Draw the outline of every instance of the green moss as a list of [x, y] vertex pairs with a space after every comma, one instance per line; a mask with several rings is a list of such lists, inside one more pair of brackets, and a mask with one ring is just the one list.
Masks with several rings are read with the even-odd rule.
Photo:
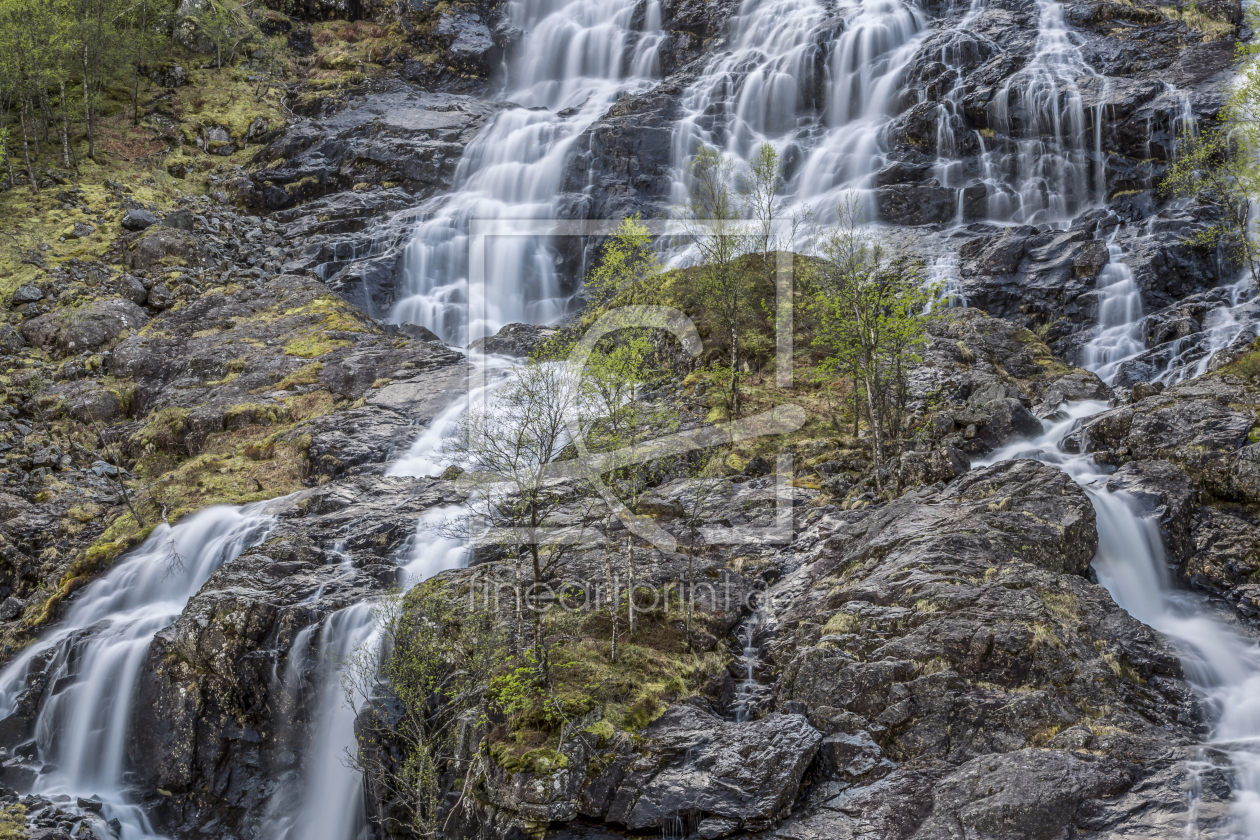
[[353, 346], [350, 341], [339, 339], [329, 339], [316, 335], [307, 335], [284, 344], [284, 354], [301, 358], [313, 358], [322, 356], [338, 348]]
[[280, 391], [304, 385], [314, 384], [318, 382], [319, 375], [322, 371], [323, 367], [322, 363], [317, 362], [305, 365], [282, 379], [273, 386], [274, 390]]

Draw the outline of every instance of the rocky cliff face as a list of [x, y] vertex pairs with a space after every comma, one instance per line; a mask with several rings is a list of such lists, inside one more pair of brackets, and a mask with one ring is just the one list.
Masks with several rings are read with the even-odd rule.
[[[1066, 438], [1068, 447], [1118, 468], [1108, 481], [1158, 518], [1169, 556], [1185, 584], [1213, 593], [1244, 623], [1260, 617], [1256, 363], [1238, 339], [1211, 358], [1221, 313], [1246, 326], [1256, 307], [1239, 307], [1215, 256], [1183, 242], [1211, 221], [1204, 207], [1162, 204], [1153, 188], [1172, 154], [1177, 128], [1214, 118], [1241, 10], [1233, 3], [1167, 6], [1087, 0], [1062, 4], [1063, 22], [1091, 72], [1076, 78], [1083, 136], [1097, 137], [1102, 159], [1089, 158], [1091, 194], [1069, 225], [1005, 224], [990, 210], [1003, 194], [987, 170], [1016, 164], [1035, 106], [997, 113], [1013, 78], [1036, 60], [1040, 7], [1032, 0], [1002, 0], [973, 11], [931, 5], [932, 31], [918, 44], [873, 182], [877, 212], [946, 268], [969, 305], [936, 324], [913, 382], [927, 420], [918, 449], [891, 466], [819, 442], [800, 446], [791, 545], [706, 555], [700, 573], [731, 582], [741, 606], [718, 610], [689, 644], [724, 658], [732, 630], [756, 620], [757, 701], [736, 714], [736, 675], [724, 666], [633, 733], [602, 726], [598, 711], [560, 730], [556, 766], [524, 768], [495, 760], [447, 813], [447, 836], [602, 838], [660, 832], [707, 838], [1179, 837], [1192, 817], [1204, 831], [1225, 830], [1231, 779], [1224, 755], [1200, 752], [1205, 716], [1168, 641], [1124, 612], [1089, 574], [1099, 535], [1089, 496], [1061, 472], [1027, 459], [971, 470], [969, 461], [1036, 432], [1071, 400], [1112, 400], [1115, 406]], [[389, 590], [423, 513], [464, 498], [450, 480], [384, 477], [385, 467], [446, 406], [467, 375], [460, 355], [421, 332], [383, 324], [403, 294], [404, 251], [424, 203], [452, 188], [465, 150], [510, 104], [492, 99], [494, 76], [520, 36], [496, 4], [314, 3], [296, 15], [289, 42], [306, 50], [309, 19], [346, 17], [400, 26], [415, 57], [377, 56], [381, 76], [348, 92], [294, 91], [296, 121], [262, 144], [249, 170], [227, 179], [243, 211], [202, 200], [162, 219], [116, 191], [110, 258], [66, 265], [11, 297], [14, 326], [0, 326], [8, 398], [0, 425], [8, 471], [0, 498], [0, 613], [10, 654], [74, 604], [81, 589], [157, 523], [213, 503], [279, 498], [268, 538], [220, 567], [146, 652], [128, 757], [138, 800], [162, 829], [180, 837], [267, 837], [277, 802], [298, 798], [315, 714], [310, 687], [328, 617]], [[693, 85], [730, 44], [735, 3], [662, 3], [657, 84], [621, 98], [572, 139], [563, 156], [554, 209], [570, 220], [665, 215], [676, 175], [675, 133]], [[1114, 259], [1108, 244], [1120, 247], [1145, 305], [1144, 354], [1126, 364], [1113, 390], [1078, 365], [1097, 324], [1100, 280]], [[7, 785], [31, 782], [31, 729], [39, 709], [61, 690], [34, 661], [14, 715], [1, 723]], [[765, 524], [773, 515], [764, 468], [734, 469], [706, 525]], [[820, 19], [805, 101], [822, 102], [827, 49], [845, 14], [830, 7]], [[647, 583], [678, 583], [687, 567], [683, 554], [654, 557]], [[900, 499], [877, 498], [873, 470], [907, 476]], [[1161, 387], [1171, 361], [1202, 362], [1202, 377]], [[668, 524], [686, 489], [663, 486], [655, 513]], [[600, 576], [595, 557], [567, 569], [582, 580]], [[130, 499], [119, 474], [144, 479], [145, 493]], [[368, 813], [388, 812], [389, 798], [369, 789]], [[524, 329], [506, 331], [495, 346], [516, 349]], [[706, 113], [697, 121], [720, 139], [721, 121]], [[46, 802], [48, 830], [68, 819]]]

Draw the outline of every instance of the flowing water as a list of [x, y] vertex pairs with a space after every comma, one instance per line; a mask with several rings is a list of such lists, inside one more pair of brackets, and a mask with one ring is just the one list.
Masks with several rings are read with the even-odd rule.
[[215, 507], [199, 512], [174, 526], [160, 524], [143, 544], [104, 577], [88, 586], [74, 602], [63, 621], [0, 672], [0, 719], [14, 712], [22, 701], [29, 673], [46, 663], [48, 693], [34, 725], [38, 761], [45, 763], [33, 790], [44, 795], [101, 796], [105, 817], [120, 821], [124, 840], [151, 835], [150, 824], [141, 810], [130, 803], [125, 785], [128, 726], [134, 703], [133, 696], [154, 634], [175, 621], [187, 602], [215, 570], [264, 538], [272, 523], [264, 502], [243, 508]]
[[1124, 261], [1122, 251], [1115, 243], [1119, 228], [1108, 239], [1109, 262], [1099, 274], [1098, 321], [1097, 333], [1082, 350], [1081, 366], [1093, 371], [1106, 382], [1112, 383], [1122, 363], [1145, 351], [1141, 327], [1142, 309], [1141, 297], [1131, 269]]
[[[1212, 727], [1211, 745], [1229, 757], [1233, 772], [1232, 830], [1238, 838], [1260, 838], [1260, 645], [1216, 615], [1201, 596], [1175, 587], [1156, 521], [1125, 493], [1107, 491], [1107, 472], [1089, 456], [1068, 454], [1060, 445], [1064, 436], [1109, 407], [1105, 402], [1086, 401], [1069, 404], [1064, 419], [1046, 423], [1043, 434], [1035, 440], [1014, 443], [991, 455], [984, 463], [1019, 457], [1033, 458], [1062, 469], [1086, 490], [1096, 512], [1099, 545], [1092, 565], [1100, 582], [1126, 612], [1167, 636], [1177, 647], [1187, 679], [1203, 699]], [[1084, 364], [1111, 385], [1121, 361], [1141, 351], [1141, 301], [1130, 271], [1115, 245], [1110, 245], [1112, 261], [1100, 279], [1099, 333], [1084, 350]], [[1174, 381], [1202, 373], [1210, 352], [1192, 368], [1169, 371]], [[1213, 345], [1238, 332], [1232, 324], [1214, 327]], [[1194, 800], [1185, 835], [1196, 836]], [[1225, 307], [1208, 314], [1230, 313]]]
[[[842, 195], [852, 191], [875, 213], [879, 171], [892, 163], [888, 135], [898, 115], [916, 107], [931, 113], [935, 184], [957, 195], [953, 221], [984, 217], [1000, 223], [1062, 223], [1105, 198], [1106, 182], [1100, 111], [1087, 109], [1080, 85], [1102, 83], [1084, 61], [1057, 0], [1040, 0], [1031, 57], [987, 105], [987, 131], [963, 127], [958, 79], [989, 49], [965, 30], [985, 6], [981, 1], [944, 8], [940, 27], [923, 6], [898, 0], [742, 0], [717, 50], [682, 96], [681, 117], [673, 129], [674, 201], [685, 197], [685, 165], [703, 143], [745, 161], [763, 141], [780, 150], [790, 202], [815, 206], [824, 222]], [[459, 161], [451, 191], [423, 203], [403, 260], [404, 295], [389, 317], [395, 322], [420, 324], [458, 345], [513, 321], [552, 323], [565, 313], [574, 289], [558, 271], [556, 256], [542, 237], [504, 237], [487, 250], [484, 285], [470, 284], [469, 221], [476, 219], [548, 220], [558, 213], [567, 160], [584, 132], [620, 97], [645, 90], [660, 78], [657, 50], [662, 41], [660, 0], [516, 0], [509, 4], [511, 20], [524, 34], [508, 58], [500, 108]], [[172, 527], [160, 526], [143, 546], [78, 596], [62, 624], [0, 672], [0, 712], [7, 716], [21, 703], [28, 668], [50, 656], [51, 697], [38, 716], [39, 758], [54, 767], [35, 782], [39, 792], [101, 796], [126, 840], [153, 835], [145, 815], [128, 800], [125, 781], [126, 717], [152, 635], [172, 622], [212, 571], [264, 537], [271, 521], [262, 506], [208, 509]], [[1237, 775], [1235, 810], [1241, 834], [1260, 839], [1260, 654], [1253, 643], [1211, 616], [1199, 599], [1173, 589], [1155, 528], [1123, 496], [1106, 492], [1102, 473], [1090, 458], [1063, 454], [1057, 443], [1074, 423], [1106, 406], [1078, 403], [1040, 438], [994, 456], [1031, 455], [1066, 470], [1087, 489], [1098, 512], [1100, 545], [1094, 568], [1120, 605], [1178, 642], [1190, 677], [1212, 709], [1215, 744], [1231, 756]], [[262, 840], [357, 840], [366, 830], [360, 778], [342, 759], [353, 746], [354, 709], [343, 698], [339, 667], [356, 651], [372, 651], [376, 626], [370, 601], [331, 614], [299, 633], [276, 689], [310, 704], [311, 726], [285, 735], [302, 754], [294, 800], [273, 804]], [[1141, 351], [1141, 301], [1119, 249], [1110, 243], [1112, 260], [1100, 278], [1099, 332], [1085, 349], [1085, 363], [1110, 379], [1121, 362]], [[404, 586], [465, 562], [465, 545], [435, 536], [428, 526], [451, 510], [426, 516], [400, 565]], [[443, 466], [439, 450], [465, 408], [458, 402], [432, 422], [390, 470], [393, 475], [431, 475]], [[756, 699], [757, 621], [748, 621], [741, 644], [748, 671], [739, 702], [745, 716]], [[1231, 308], [1207, 324], [1211, 347], [1236, 341], [1240, 328]], [[908, 93], [911, 75], [932, 62], [946, 69], [922, 101]], [[952, 302], [963, 303], [955, 261], [943, 260], [932, 269]], [[1201, 372], [1210, 353], [1166, 372], [1167, 381]], [[486, 313], [471, 324], [468, 311]]]
[[[565, 162], [574, 142], [622, 95], [646, 89], [659, 73], [655, 50], [661, 41], [659, 0], [522, 0], [508, 4], [512, 22], [525, 33], [509, 62], [503, 108], [469, 146], [458, 164], [451, 191], [421, 207], [422, 218], [404, 252], [403, 283], [406, 296], [395, 305], [392, 321], [424, 325], [446, 340], [460, 345], [511, 322], [552, 323], [564, 314], [570, 294], [557, 273], [552, 251], [537, 237], [496, 237], [486, 250], [485, 283], [470, 283], [469, 220], [555, 219]], [[486, 313], [479, 323], [467, 324], [470, 311]]]
[[[284, 789], [260, 835], [265, 840], [360, 840], [371, 835], [365, 814], [362, 777], [348, 759], [357, 750], [354, 729], [356, 698], [346, 694], [342, 668], [363, 666], [355, 657], [376, 657], [380, 646], [380, 630], [375, 601], [364, 601], [339, 610], [297, 636], [290, 653], [282, 688], [291, 695], [309, 693], [313, 712], [309, 738], [299, 747], [304, 757], [296, 783], [296, 801], [289, 802]], [[441, 451], [448, 438], [456, 433], [461, 416], [503, 380], [501, 374], [513, 366], [512, 360], [491, 356], [475, 358], [470, 366], [470, 393], [454, 402], [428, 424], [405, 455], [388, 468], [388, 475], [419, 476], [440, 472], [447, 462]], [[429, 510], [418, 522], [414, 538], [406, 544], [400, 562], [399, 582], [402, 592], [441, 571], [465, 565], [469, 551], [464, 541], [445, 534], [441, 526], [460, 515], [461, 508], [445, 507]]]

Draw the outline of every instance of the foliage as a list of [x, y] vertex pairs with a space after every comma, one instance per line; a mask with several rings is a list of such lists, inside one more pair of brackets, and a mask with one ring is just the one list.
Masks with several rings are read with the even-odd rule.
[[1260, 282], [1260, 262], [1252, 217], [1252, 202], [1260, 198], [1260, 167], [1257, 163], [1258, 149], [1247, 131], [1232, 131], [1227, 123], [1222, 127], [1210, 128], [1197, 135], [1189, 130], [1181, 135], [1178, 158], [1170, 168], [1161, 188], [1168, 196], [1191, 197], [1214, 211], [1214, 220], [1209, 226], [1186, 235], [1186, 242], [1196, 246], [1222, 249], [1226, 255], [1245, 264], [1254, 280]]
[[839, 223], [822, 238], [815, 279], [817, 290], [810, 307], [816, 322], [815, 348], [825, 354], [819, 370], [825, 376], [848, 376], [871, 433], [872, 456], [875, 462], [877, 487], [880, 481], [878, 468], [888, 456], [896, 457], [907, 422], [908, 379], [911, 368], [920, 361], [919, 350], [926, 341], [926, 326], [932, 315], [935, 292], [925, 282], [921, 264], [889, 247], [862, 224], [859, 205], [851, 196], [839, 206]]
[[[501, 661], [506, 648], [504, 634], [495, 616], [473, 597], [453, 592], [439, 580], [423, 583], [404, 596], [387, 598], [377, 612], [381, 638], [356, 652], [344, 672], [344, 685], [350, 704], [370, 710], [360, 721], [367, 744], [352, 759], [381, 798], [401, 806], [401, 812], [388, 818], [406, 822], [423, 838], [437, 837], [444, 786], [442, 776], [452, 769], [458, 777], [470, 771], [469, 755], [457, 756], [460, 718], [476, 727], [478, 720], [468, 720], [469, 713], [477, 716], [492, 673]], [[378, 650], [388, 651], [378, 668]], [[399, 826], [382, 826], [387, 832]]]
[[681, 214], [689, 229], [689, 238], [699, 257], [695, 290], [699, 304], [713, 320], [727, 348], [728, 360], [726, 399], [729, 416], [738, 417], [741, 413], [739, 371], [741, 328], [748, 306], [748, 294], [751, 278], [738, 258], [754, 244], [756, 230], [741, 218], [732, 161], [717, 150], [706, 146], [693, 157], [688, 166], [688, 201]]
[[[486, 536], [506, 547], [516, 559], [516, 589], [524, 594], [516, 608], [518, 633], [523, 631], [525, 607], [534, 615], [534, 659], [545, 672], [547, 665], [543, 623], [535, 603], [542, 585], [549, 580], [556, 565], [572, 544], [556, 540], [550, 529], [552, 514], [569, 499], [563, 487], [548, 479], [548, 466], [559, 459], [571, 440], [570, 420], [581, 415], [582, 387], [569, 366], [558, 362], [533, 359], [509, 372], [505, 380], [488, 391], [483, 404], [471, 406], [460, 419], [457, 433], [443, 449], [467, 470], [460, 480], [474, 491], [469, 503], [471, 536]], [[527, 587], [521, 563], [528, 556], [532, 573]]]
[[0, 840], [20, 840], [27, 836], [25, 823], [26, 813], [26, 807], [19, 803], [7, 807], [0, 811]]
[[[1237, 48], [1240, 76], [1226, 92], [1226, 102], [1220, 113], [1220, 124], [1198, 131], [1193, 123], [1181, 126], [1176, 154], [1159, 189], [1166, 196], [1191, 198], [1213, 210], [1213, 222], [1206, 227], [1186, 235], [1187, 242], [1196, 246], [1221, 249], [1227, 257], [1245, 265], [1254, 281], [1260, 284], [1260, 250], [1252, 212], [1253, 204], [1260, 199], [1260, 67], [1255, 60], [1260, 50], [1254, 43], [1240, 42]], [[1260, 12], [1248, 5], [1247, 13], [1249, 25], [1260, 24]]]
[[[634, 302], [635, 292], [642, 289], [653, 279], [659, 277], [662, 267], [652, 247], [651, 237], [640, 216], [636, 214], [622, 220], [615, 232], [603, 247], [600, 262], [585, 278], [584, 287], [590, 306], [597, 309], [607, 306], [620, 297], [623, 303]], [[622, 297], [630, 292], [628, 301]]]

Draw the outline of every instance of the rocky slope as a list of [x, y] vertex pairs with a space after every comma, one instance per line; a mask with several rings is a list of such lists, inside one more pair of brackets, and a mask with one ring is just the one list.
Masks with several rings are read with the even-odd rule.
[[[608, 723], [610, 700], [558, 730], [555, 764], [520, 766], [482, 752], [483, 770], [445, 816], [447, 836], [602, 838], [660, 832], [707, 838], [1181, 837], [1191, 816], [1206, 831], [1224, 831], [1231, 778], [1223, 755], [1200, 751], [1205, 717], [1168, 642], [1119, 608], [1088, 570], [1099, 537], [1089, 497], [1061, 472], [1025, 459], [972, 470], [969, 462], [1036, 431], [1069, 400], [1114, 400], [1066, 443], [1117, 469], [1109, 481], [1158, 517], [1170, 559], [1186, 584], [1214, 595], [1245, 624], [1260, 618], [1258, 392], [1246, 335], [1208, 363], [1213, 319], [1228, 308], [1241, 326], [1255, 318], [1254, 306], [1236, 308], [1214, 256], [1184, 244], [1183, 235], [1209, 221], [1201, 207], [1162, 205], [1152, 188], [1170, 156], [1177, 120], [1211, 121], [1240, 15], [1237, 4], [1064, 3], [1062, 14], [1096, 75], [1080, 81], [1086, 126], [1106, 151], [1105, 209], [1086, 211], [1065, 229], [984, 223], [981, 136], [993, 149], [1015, 141], [985, 105], [1034, 56], [1038, 6], [1030, 0], [1002, 0], [959, 27], [958, 9], [931, 9], [941, 21], [919, 49], [876, 185], [879, 213], [952, 267], [969, 305], [936, 325], [914, 381], [923, 423], [916, 449], [890, 465], [826, 440], [799, 442], [792, 543], [705, 554], [698, 573], [725, 582], [736, 603], [713, 601], [690, 644], [705, 655], [694, 685], [662, 693], [659, 717], [625, 731]], [[450, 188], [464, 150], [507, 104], [491, 100], [489, 78], [519, 36], [496, 4], [308, 3], [272, 23], [348, 90], [294, 86], [288, 125], [205, 126], [201, 156], [227, 152], [249, 168], [214, 174], [215, 196], [161, 209], [119, 185], [87, 223], [106, 247], [96, 258], [51, 261], [12, 294], [0, 333], [0, 444], [6, 466], [0, 498], [0, 623], [9, 655], [75, 603], [76, 594], [156, 525], [209, 505], [274, 499], [275, 530], [215, 573], [147, 652], [129, 751], [138, 801], [175, 837], [260, 836], [272, 802], [297, 796], [313, 700], [276, 675], [313, 679], [317, 627], [332, 613], [390, 590], [423, 512], [463, 499], [453, 481], [383, 476], [384, 468], [447, 403], [467, 375], [462, 356], [419, 330], [382, 323], [402, 294], [402, 252], [421, 202]], [[734, 3], [663, 3], [659, 85], [621, 100], [581, 134], [566, 156], [558, 206], [566, 219], [665, 213], [682, 95], [727, 42]], [[1099, 279], [1111, 260], [1107, 240], [1122, 247], [1144, 301], [1146, 354], [1127, 364], [1114, 392], [1077, 364], [1097, 320]], [[773, 481], [751, 463], [725, 477], [705, 524], [730, 527], [771, 521]], [[31, 724], [52, 694], [42, 662], [32, 667], [21, 704], [1, 725], [7, 785], [31, 781]], [[749, 720], [738, 720], [734, 632], [754, 619], [758, 685]], [[93, 803], [27, 799], [37, 836], [55, 837], [95, 814]], [[317, 46], [311, 23], [331, 17], [389, 30]], [[1198, 360], [1212, 372], [1163, 390], [1153, 384], [1172, 359]], [[676, 533], [685, 485], [657, 487], [655, 515]], [[688, 559], [654, 555], [645, 583], [679, 584]], [[933, 166], [947, 138], [969, 181], [942, 187]], [[898, 499], [878, 495], [872, 471], [903, 476]], [[180, 23], [186, 44], [198, 47], [196, 8], [186, 3]], [[593, 554], [564, 571], [587, 581], [603, 574]], [[369, 789], [367, 812], [385, 814], [392, 803]], [[818, 35], [839, 29], [838, 11], [827, 11]], [[353, 44], [382, 48], [365, 62]], [[495, 346], [517, 348], [518, 329]], [[946, 228], [960, 206], [966, 226]]]

